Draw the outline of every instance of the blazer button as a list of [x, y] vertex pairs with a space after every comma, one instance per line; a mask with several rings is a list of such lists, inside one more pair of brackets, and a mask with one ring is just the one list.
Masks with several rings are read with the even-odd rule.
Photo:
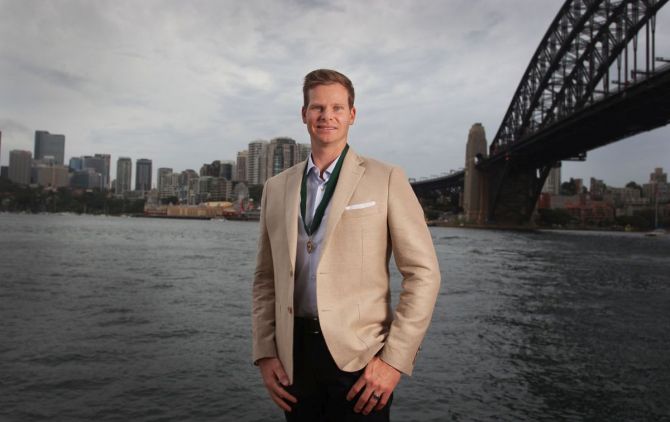
[[292, 307], [289, 306], [288, 309], [288, 313], [291, 314], [292, 314]]
[[291, 278], [292, 276], [293, 278], [294, 272], [293, 274], [293, 270], [290, 270], [290, 274], [289, 272]]

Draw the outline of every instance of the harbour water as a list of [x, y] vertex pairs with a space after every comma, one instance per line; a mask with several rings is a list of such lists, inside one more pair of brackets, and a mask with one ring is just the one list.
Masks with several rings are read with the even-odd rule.
[[[256, 367], [250, 364], [250, 297], [258, 223], [214, 221], [185, 221], [63, 215], [0, 215], [0, 421], [271, 421], [284, 419], [265, 393]], [[433, 320], [412, 378], [403, 377], [397, 390], [391, 419], [401, 421], [670, 420], [670, 236], [649, 238], [633, 233], [554, 232], [517, 232], [431, 228], [444, 280]], [[396, 299], [400, 277], [394, 270], [392, 283]]]

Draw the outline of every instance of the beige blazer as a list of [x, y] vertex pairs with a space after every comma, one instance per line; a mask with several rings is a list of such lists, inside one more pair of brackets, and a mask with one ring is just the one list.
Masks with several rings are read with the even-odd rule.
[[[364, 368], [375, 354], [403, 373], [411, 375], [417, 353], [430, 321], [440, 284], [440, 273], [431, 237], [426, 225], [421, 207], [402, 170], [372, 159], [360, 157], [350, 148], [343, 163], [337, 186], [331, 201], [316, 279], [318, 316], [328, 349], [340, 369], [351, 372]], [[300, 186], [306, 162], [302, 162], [267, 181], [262, 196], [259, 241], [253, 289], [253, 360], [278, 356], [292, 382], [293, 378], [293, 317], [294, 277], [299, 216]], [[403, 279], [398, 306], [392, 311], [389, 283], [389, 259], [392, 252]]]

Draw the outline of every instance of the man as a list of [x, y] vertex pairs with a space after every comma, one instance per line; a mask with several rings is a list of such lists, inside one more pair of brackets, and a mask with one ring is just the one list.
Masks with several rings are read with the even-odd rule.
[[[284, 410], [287, 421], [350, 420], [388, 420], [392, 394], [402, 374], [411, 374], [418, 349], [429, 324], [440, 283], [438, 263], [422, 210], [402, 170], [358, 155], [348, 145], [348, 131], [356, 116], [353, 84], [344, 74], [331, 70], [320, 69], [305, 75], [302, 116], [311, 140], [311, 155], [307, 160], [268, 180], [263, 191], [257, 260], [253, 289], [253, 360], [260, 368], [264, 383], [273, 401]], [[395, 312], [391, 308], [388, 265], [391, 252], [403, 277], [402, 291]]]

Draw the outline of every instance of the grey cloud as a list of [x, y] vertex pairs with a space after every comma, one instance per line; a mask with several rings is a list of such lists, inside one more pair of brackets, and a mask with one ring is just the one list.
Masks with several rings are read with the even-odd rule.
[[[30, 130], [47, 129], [67, 134], [67, 155], [97, 152], [153, 158], [155, 165], [195, 169], [211, 157], [232, 159], [252, 139], [288, 135], [304, 143], [308, 139], [299, 117], [302, 76], [316, 67], [335, 67], [352, 77], [357, 91], [358, 120], [351, 132], [352, 143], [363, 152], [404, 166], [410, 176], [436, 174], [462, 166], [466, 137], [471, 123], [482, 121], [491, 140], [538, 42], [561, 4], [531, 0], [509, 0], [504, 2], [456, 0], [394, 1], [319, 0], [249, 1], [149, 1], [83, 2], [77, 1], [25, 2], [0, 0], [0, 37], [13, 43], [0, 43], [0, 80], [12, 80], [15, 86], [0, 88], [0, 94], [14, 101], [0, 103], [0, 114], [24, 123]], [[618, 170], [600, 164], [598, 152], [574, 172], [592, 168], [606, 178]], [[659, 40], [670, 38], [670, 23], [668, 17], [658, 23]], [[612, 150], [611, 154], [636, 155], [634, 142]], [[670, 56], [670, 45], [658, 43], [658, 55]], [[666, 136], [653, 131], [649, 139]]]

